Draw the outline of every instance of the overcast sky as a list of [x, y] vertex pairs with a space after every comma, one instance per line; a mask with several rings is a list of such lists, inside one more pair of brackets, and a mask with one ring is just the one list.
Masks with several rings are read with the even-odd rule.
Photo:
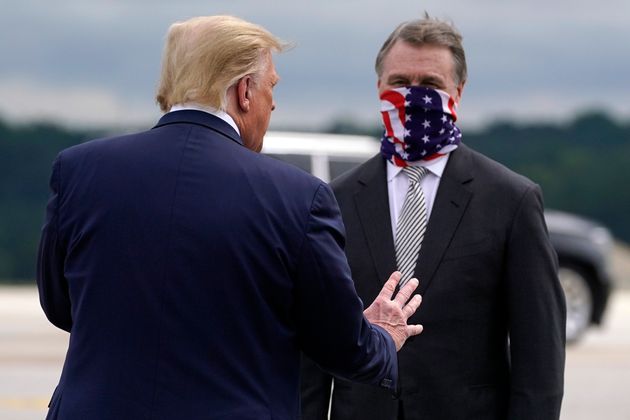
[[349, 117], [361, 122], [378, 123], [379, 118], [373, 62], [380, 45], [398, 23], [421, 16], [424, 10], [437, 17], [452, 20], [463, 34], [470, 73], [459, 111], [461, 126], [479, 126], [496, 119], [564, 121], [587, 109], [607, 109], [613, 116], [630, 119], [630, 0], [571, 1], [567, 0], [463, 0], [387, 1], [321, 0], [317, 1], [193, 0], [186, 1], [138, 0], [0, 0], [0, 118], [18, 122], [47, 119], [69, 126], [111, 126], [142, 127], [150, 125], [161, 115], [154, 99], [164, 37], [170, 24], [197, 15], [232, 14], [262, 25], [281, 38], [297, 45], [294, 49], [276, 57], [276, 68], [282, 79], [276, 90], [277, 108], [272, 117], [272, 127], [316, 127], [338, 117]]

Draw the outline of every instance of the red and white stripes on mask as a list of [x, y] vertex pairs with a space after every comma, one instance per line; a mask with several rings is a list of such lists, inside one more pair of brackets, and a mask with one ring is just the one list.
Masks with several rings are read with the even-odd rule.
[[408, 166], [408, 162], [434, 159], [447, 154], [456, 149], [461, 141], [462, 133], [454, 123], [457, 119], [456, 110], [457, 105], [447, 92], [439, 90], [416, 86], [409, 86], [385, 91], [381, 94], [381, 112], [385, 130], [381, 142], [381, 153], [385, 159], [401, 167]]

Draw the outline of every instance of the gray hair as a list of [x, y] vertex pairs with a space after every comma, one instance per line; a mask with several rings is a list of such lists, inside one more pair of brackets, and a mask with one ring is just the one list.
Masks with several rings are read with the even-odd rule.
[[402, 23], [392, 32], [382, 46], [376, 58], [375, 67], [376, 73], [380, 77], [383, 70], [383, 62], [385, 57], [396, 42], [400, 40], [415, 46], [430, 45], [442, 46], [448, 48], [452, 55], [454, 62], [454, 79], [457, 84], [465, 81], [467, 77], [467, 68], [465, 54], [462, 42], [463, 37], [453, 24], [430, 17], [426, 11], [423, 18]]

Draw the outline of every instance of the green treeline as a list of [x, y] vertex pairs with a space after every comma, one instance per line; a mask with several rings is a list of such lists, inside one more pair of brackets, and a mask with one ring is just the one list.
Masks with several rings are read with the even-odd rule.
[[630, 186], [626, 182], [630, 181], [630, 124], [618, 125], [603, 114], [593, 113], [580, 117], [567, 126], [537, 125], [520, 126], [508, 123], [495, 125], [482, 133], [472, 133], [463, 139], [473, 147], [516, 171], [525, 175], [542, 186], [546, 207], [564, 210], [586, 216], [601, 222], [610, 229], [615, 237], [626, 242], [630, 242]]
[[[630, 124], [621, 124], [600, 113], [591, 113], [579, 117], [571, 123], [562, 125], [497, 123], [478, 131], [463, 130], [463, 140], [470, 146], [534, 180], [543, 187], [547, 207], [574, 212], [597, 220], [609, 227], [617, 238], [630, 243], [630, 189], [625, 182], [630, 176]], [[0, 121], [0, 279], [17, 281], [34, 278], [38, 240], [48, 194], [48, 181], [52, 162], [59, 150], [101, 135], [95, 132], [63, 129], [49, 124], [14, 126]], [[379, 137], [381, 130], [354, 126], [350, 123], [338, 123], [328, 128], [329, 132], [370, 134]]]
[[12, 127], [0, 121], [0, 280], [19, 281], [34, 278], [35, 274], [38, 240], [49, 192], [48, 183], [53, 160], [59, 151], [90, 138], [92, 134], [71, 131], [47, 124], [38, 124]]

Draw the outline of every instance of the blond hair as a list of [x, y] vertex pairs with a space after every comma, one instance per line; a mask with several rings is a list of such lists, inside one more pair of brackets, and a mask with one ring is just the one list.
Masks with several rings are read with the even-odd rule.
[[465, 81], [467, 77], [467, 68], [465, 54], [462, 42], [462, 36], [453, 24], [433, 18], [431, 18], [426, 11], [422, 19], [405, 22], [399, 25], [390, 35], [384, 43], [379, 52], [376, 59], [375, 66], [376, 73], [380, 77], [383, 70], [383, 63], [384, 59], [396, 41], [400, 40], [415, 46], [430, 45], [435, 45], [445, 47], [449, 49], [452, 55], [454, 62], [454, 79], [458, 84]]
[[191, 19], [171, 25], [168, 33], [163, 55], [162, 69], [156, 97], [162, 111], [167, 112], [174, 104], [192, 102], [208, 106], [218, 110], [225, 110], [227, 90], [240, 79], [247, 75], [257, 76], [263, 69], [263, 53], [270, 51], [282, 51], [286, 45], [263, 27], [232, 16], [205, 16]]

